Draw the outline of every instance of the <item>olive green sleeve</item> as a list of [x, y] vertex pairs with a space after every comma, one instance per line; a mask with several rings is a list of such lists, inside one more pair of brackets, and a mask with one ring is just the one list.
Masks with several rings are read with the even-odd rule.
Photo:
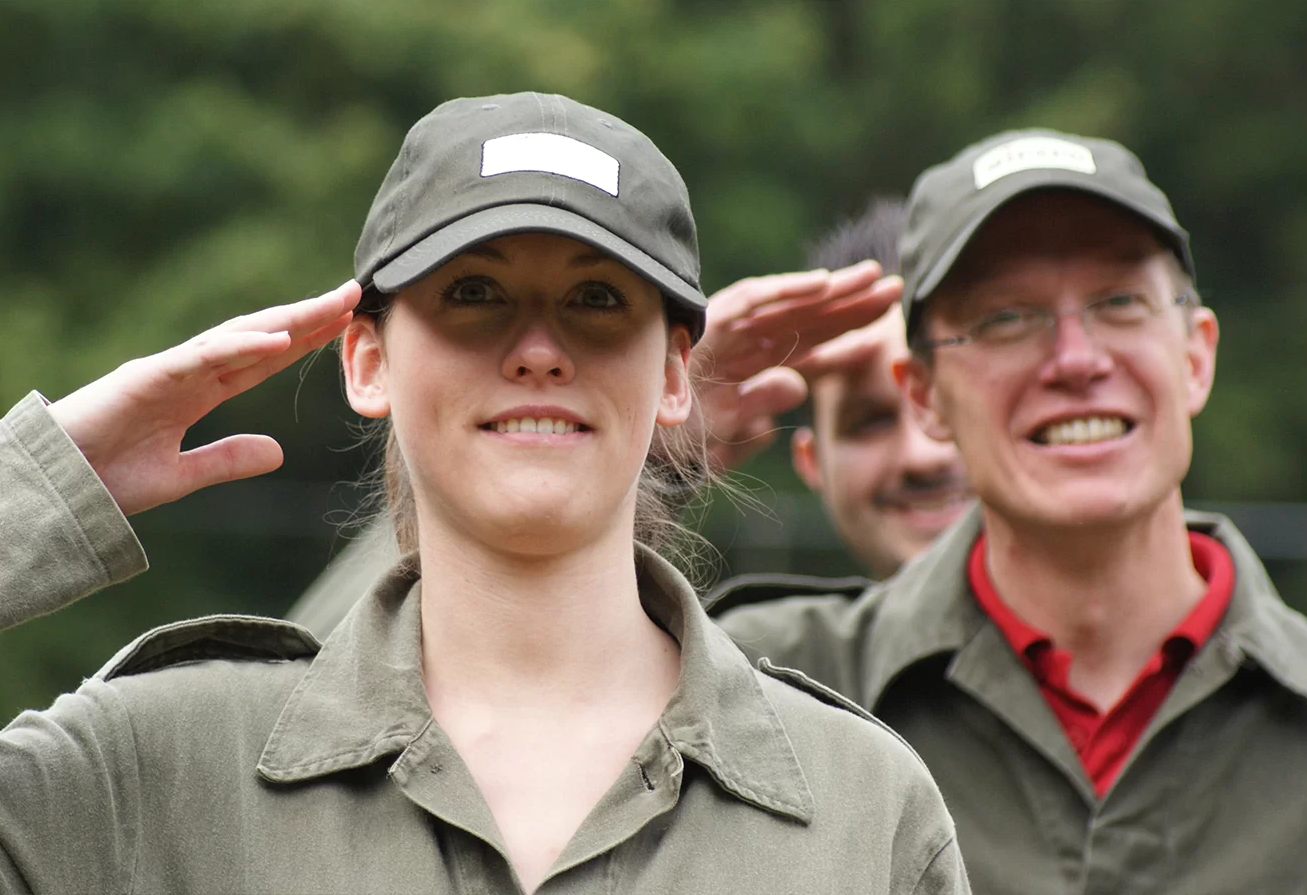
[[130, 893], [141, 822], [137, 758], [128, 715], [112, 688], [98, 681], [89, 681], [76, 693], [62, 696], [45, 712], [24, 712], [0, 733], [0, 893]]
[[96, 590], [139, 573], [147, 567], [145, 555], [129, 524], [113, 499], [71, 439], [54, 420], [41, 397], [33, 391], [0, 420], [0, 630], [56, 610]]

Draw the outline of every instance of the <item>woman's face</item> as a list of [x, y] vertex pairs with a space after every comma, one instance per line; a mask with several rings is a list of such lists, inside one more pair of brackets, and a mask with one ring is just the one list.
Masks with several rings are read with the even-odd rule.
[[554, 234], [528, 233], [499, 238], [469, 249], [396, 296], [390, 315], [380, 327], [370, 318], [357, 318], [346, 333], [343, 353], [350, 404], [365, 417], [390, 417], [412, 479], [422, 537], [470, 538], [506, 552], [545, 555], [577, 548], [611, 533], [631, 534], [636, 486], [656, 426], [682, 423], [691, 409], [687, 374], [689, 335], [683, 327], [668, 328], [661, 292], [630, 269], [588, 245]]

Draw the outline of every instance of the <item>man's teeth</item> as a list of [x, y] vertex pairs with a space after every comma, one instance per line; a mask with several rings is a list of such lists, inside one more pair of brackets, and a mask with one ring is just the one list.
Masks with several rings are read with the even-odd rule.
[[577, 431], [577, 424], [560, 419], [542, 418], [522, 418], [497, 421], [495, 425], [497, 432], [506, 434], [519, 432], [528, 433], [564, 435]]
[[1045, 427], [1039, 434], [1038, 440], [1049, 445], [1086, 444], [1122, 437], [1128, 428], [1124, 419], [1117, 417], [1091, 417], [1065, 421]]

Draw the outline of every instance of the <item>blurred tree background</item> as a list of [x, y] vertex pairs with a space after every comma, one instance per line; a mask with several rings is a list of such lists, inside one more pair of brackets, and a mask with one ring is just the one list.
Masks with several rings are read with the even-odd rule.
[[[615, 113], [644, 129], [684, 172], [696, 205], [707, 290], [744, 275], [796, 268], [806, 243], [879, 192], [904, 192], [921, 168], [998, 129], [1038, 124], [1119, 139], [1140, 154], [1192, 233], [1202, 292], [1224, 321], [1218, 388], [1196, 427], [1196, 459], [1185, 494], [1196, 501], [1307, 502], [1307, 5], [1300, 0], [773, 0], [222, 0], [6, 0], [0, 7], [0, 267], [5, 281], [0, 339], [0, 399], [6, 408], [33, 387], [54, 399], [133, 356], [160, 350], [230, 315], [327, 289], [350, 276], [353, 245], [370, 201], [409, 124], [447, 97], [531, 89], [562, 92]], [[262, 480], [218, 488], [134, 519], [153, 571], [50, 617], [0, 635], [0, 715], [47, 704], [148, 626], [217, 610], [280, 614], [343, 543], [335, 527], [353, 503], [352, 482], [368, 460], [341, 394], [332, 355], [222, 407], [192, 434], [197, 440], [241, 430], [273, 433], [287, 450], [284, 470]], [[851, 571], [789, 466], [783, 443], [750, 466], [777, 518], [739, 517], [731, 507], [715, 507], [708, 526], [735, 570], [788, 569]], [[1270, 568], [1290, 602], [1307, 603], [1307, 563], [1281, 562]], [[1303, 528], [1279, 533], [1293, 544], [1307, 539]]]

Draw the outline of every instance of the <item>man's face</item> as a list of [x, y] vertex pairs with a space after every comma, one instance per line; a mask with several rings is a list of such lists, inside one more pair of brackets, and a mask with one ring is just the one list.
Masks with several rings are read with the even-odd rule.
[[902, 316], [897, 308], [876, 325], [882, 340], [879, 352], [869, 364], [823, 377], [811, 384], [812, 429], [800, 429], [793, 438], [792, 451], [796, 471], [814, 491], [820, 494], [829, 517], [846, 545], [876, 577], [885, 577], [930, 545], [937, 536], [964, 512], [972, 496], [955, 446], [927, 438], [905, 407], [892, 374], [892, 364], [907, 354]]
[[[1046, 527], [1117, 525], [1140, 517], [1169, 499], [1179, 500], [1178, 487], [1191, 461], [1191, 418], [1203, 408], [1213, 378], [1217, 332], [1215, 317], [1205, 307], [1190, 311], [1175, 304], [1178, 291], [1175, 261], [1140, 219], [1117, 206], [1083, 194], [1065, 191], [1028, 194], [1005, 206], [982, 228], [932, 300], [925, 326], [931, 339], [973, 333], [978, 322], [1012, 310], [1039, 309], [1057, 315], [1055, 326], [1017, 341], [936, 347], [932, 366], [913, 360], [907, 371], [909, 393], [927, 431], [939, 438], [955, 438], [977, 493], [987, 509], [1013, 524]], [[1125, 327], [1081, 312], [1089, 303], [1125, 301], [1128, 295], [1147, 302], [1143, 321]]]

